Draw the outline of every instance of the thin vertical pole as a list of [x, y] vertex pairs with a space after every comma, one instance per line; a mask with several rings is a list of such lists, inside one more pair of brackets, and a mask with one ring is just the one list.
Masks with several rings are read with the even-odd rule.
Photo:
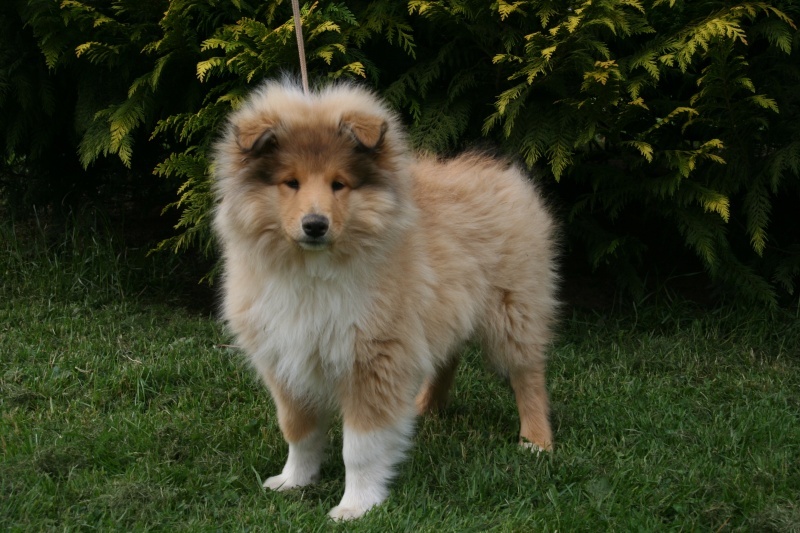
[[299, 0], [292, 0], [292, 5], [296, 37], [298, 48], [302, 79], [302, 83], [304, 94], [308, 95], [309, 93], [308, 79], [304, 46], [304, 42], [300, 14]]

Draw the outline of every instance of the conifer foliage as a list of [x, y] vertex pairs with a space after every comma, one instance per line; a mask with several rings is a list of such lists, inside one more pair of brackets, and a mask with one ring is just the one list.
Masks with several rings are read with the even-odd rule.
[[[597, 268], [615, 272], [621, 284], [638, 292], [649, 268], [658, 267], [662, 274], [698, 263], [715, 281], [751, 300], [774, 303], [780, 293], [795, 293], [800, 270], [797, 206], [800, 201], [800, 38], [800, 7], [791, 1], [584, 0], [580, 1], [379, 0], [372, 2], [307, 2], [301, 7], [311, 79], [355, 78], [378, 89], [406, 118], [416, 147], [445, 154], [488, 140], [533, 169], [552, 193], [564, 219], [567, 253]], [[152, 169], [174, 186], [179, 222], [175, 236], [158, 246], [178, 252], [191, 247], [212, 254], [208, 220], [210, 205], [208, 149], [225, 117], [259, 81], [297, 68], [297, 52], [288, 0], [9, 0], [0, 7], [0, 146], [0, 186], [6, 202], [32, 200], [32, 183], [84, 179], [85, 175], [125, 176]], [[72, 159], [83, 173], [54, 172], [52, 161]]]

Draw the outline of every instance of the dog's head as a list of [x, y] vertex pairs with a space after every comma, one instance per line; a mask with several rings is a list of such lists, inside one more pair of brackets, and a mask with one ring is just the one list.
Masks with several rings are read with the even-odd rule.
[[234, 127], [235, 138], [244, 159], [248, 161], [245, 177], [259, 185], [272, 188], [279, 199], [281, 226], [287, 237], [303, 249], [315, 251], [327, 249], [339, 239], [349, 218], [350, 195], [371, 188], [388, 187], [391, 178], [378, 163], [388, 124], [382, 117], [358, 112], [345, 112], [337, 124], [309, 122], [305, 124], [260, 117], [250, 122], [244, 121]]
[[409, 201], [408, 152], [402, 130], [395, 116], [371, 92], [349, 85], [334, 86], [306, 97], [293, 85], [270, 83], [255, 93], [242, 109], [233, 115], [227, 132], [217, 146], [215, 162], [216, 190], [220, 202], [216, 225], [224, 240], [226, 232], [235, 231], [238, 237], [262, 238], [279, 236], [299, 250], [309, 253], [351, 249], [358, 245], [368, 245], [371, 238], [380, 238]]

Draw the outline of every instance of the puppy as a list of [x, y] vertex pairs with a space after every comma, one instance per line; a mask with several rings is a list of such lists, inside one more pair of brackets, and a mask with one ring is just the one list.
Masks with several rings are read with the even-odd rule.
[[221, 244], [224, 264], [223, 317], [272, 395], [289, 453], [283, 472], [267, 479], [264, 487], [279, 491], [304, 486], [318, 479], [331, 415], [340, 412], [343, 422], [343, 456], [346, 472], [344, 496], [329, 514], [334, 519], [355, 519], [386, 499], [391, 478], [409, 446], [416, 414], [441, 408], [446, 402], [464, 341], [478, 339], [491, 366], [511, 380], [521, 420], [521, 444], [537, 450], [551, 450], [552, 444], [545, 376], [545, 354], [557, 309], [554, 223], [539, 194], [517, 166], [473, 152], [447, 161], [412, 154], [400, 119], [374, 94], [355, 85], [335, 84], [305, 95], [295, 84], [285, 81], [261, 85], [231, 118], [214, 151], [215, 232]]

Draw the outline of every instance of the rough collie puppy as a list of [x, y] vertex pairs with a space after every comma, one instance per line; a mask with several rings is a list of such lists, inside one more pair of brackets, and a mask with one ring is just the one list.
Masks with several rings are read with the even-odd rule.
[[416, 414], [444, 406], [458, 361], [459, 349], [470, 337], [482, 341], [489, 363], [511, 381], [521, 420], [521, 444], [536, 449], [552, 449], [544, 350], [550, 341], [555, 309], [554, 224], [539, 195], [520, 170], [508, 162], [473, 153], [445, 161], [413, 155], [398, 117], [373, 93], [353, 85], [332, 85], [306, 95], [295, 85], [286, 81], [265, 83], [233, 116], [215, 148], [214, 173], [217, 204], [214, 225], [224, 255], [224, 318], [274, 398], [280, 427], [290, 450], [282, 472], [266, 480], [265, 487], [279, 491], [307, 485], [318, 479], [331, 415], [340, 413], [343, 421], [343, 454], [346, 476], [343, 500], [329, 512], [334, 519], [355, 519], [387, 498], [389, 483], [410, 442]]

